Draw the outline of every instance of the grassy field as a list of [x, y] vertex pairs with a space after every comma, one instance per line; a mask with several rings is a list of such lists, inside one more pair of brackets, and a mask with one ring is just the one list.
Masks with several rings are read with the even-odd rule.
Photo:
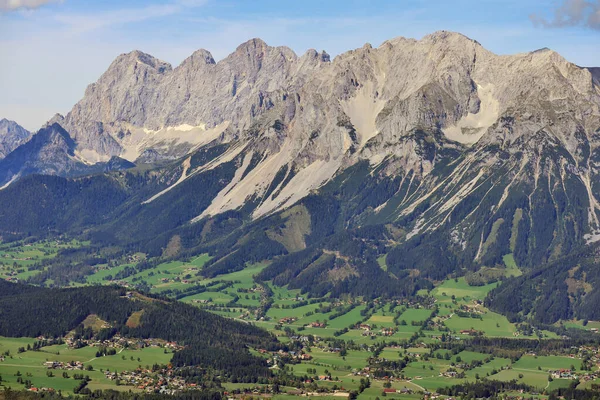
[[455, 280], [450, 279], [445, 281], [440, 285], [434, 289], [433, 289], [431, 293], [438, 301], [443, 303], [452, 302], [452, 296], [456, 299], [464, 301], [483, 300], [487, 295], [491, 289], [495, 288], [499, 284], [495, 283], [481, 286], [469, 286], [463, 277]]
[[401, 321], [403, 320], [410, 324], [413, 322], [422, 322], [431, 316], [432, 311], [428, 309], [419, 309], [409, 308], [404, 312], [400, 315], [399, 320]]
[[363, 306], [359, 306], [354, 308], [348, 312], [328, 322], [328, 326], [333, 329], [342, 329], [351, 326], [359, 321], [363, 318], [360, 313], [366, 308]]
[[512, 253], [504, 256], [503, 257], [503, 261], [506, 267], [505, 276], [510, 277], [521, 276], [522, 272], [518, 267], [514, 259], [514, 257]]
[[28, 269], [45, 260], [53, 258], [57, 255], [60, 250], [80, 247], [88, 243], [75, 240], [45, 240], [32, 243], [19, 242], [9, 243], [0, 243], [0, 279], [6, 279], [8, 278], [22, 280], [26, 279], [41, 272], [41, 269]]

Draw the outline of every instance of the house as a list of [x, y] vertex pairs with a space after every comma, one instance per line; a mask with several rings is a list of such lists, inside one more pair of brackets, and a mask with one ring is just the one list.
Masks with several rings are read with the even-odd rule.
[[381, 334], [384, 336], [392, 336], [394, 334], [394, 330], [391, 328], [385, 328], [381, 329]]
[[285, 324], [283, 323], [289, 324], [294, 322], [298, 319], [295, 317], [284, 317], [279, 320], [280, 325], [281, 324]]

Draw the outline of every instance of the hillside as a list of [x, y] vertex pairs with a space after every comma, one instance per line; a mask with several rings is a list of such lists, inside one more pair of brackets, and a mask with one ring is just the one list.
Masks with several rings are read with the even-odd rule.
[[[125, 289], [113, 287], [89, 287], [74, 289], [48, 289], [16, 284], [0, 281], [0, 336], [17, 337], [32, 337], [43, 336], [53, 338], [64, 336], [72, 330], [83, 329], [82, 323], [91, 315], [95, 315], [110, 326], [99, 333], [108, 339], [117, 334], [129, 338], [147, 339], [152, 338], [176, 342], [184, 348], [173, 355], [172, 364], [176, 366], [196, 366], [217, 371], [230, 379], [254, 379], [271, 375], [264, 361], [251, 355], [247, 347], [278, 348], [275, 338], [263, 330], [247, 324], [226, 319], [182, 303], [151, 298], [137, 293], [126, 294]], [[137, 324], [131, 325], [130, 320], [133, 314], [141, 315]]]

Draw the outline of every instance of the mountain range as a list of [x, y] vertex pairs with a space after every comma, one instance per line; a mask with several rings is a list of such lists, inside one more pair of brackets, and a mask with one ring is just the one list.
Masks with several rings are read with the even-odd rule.
[[[247, 41], [218, 63], [207, 50], [198, 50], [176, 67], [138, 51], [119, 56], [65, 117], [58, 115], [27, 141], [26, 131], [15, 139], [0, 164], [0, 225], [3, 235], [41, 235], [67, 233], [87, 236], [90, 240], [165, 257], [182, 256], [208, 250], [213, 256], [203, 274], [212, 275], [243, 268], [246, 261], [273, 260], [260, 277], [318, 293], [377, 295], [410, 295], [444, 277], [504, 266], [503, 258], [509, 254], [526, 273], [523, 277], [505, 282], [494, 298], [510, 301], [510, 289], [556, 268], [565, 259], [564, 281], [540, 280], [529, 301], [539, 305], [562, 296], [549, 320], [583, 315], [600, 318], [598, 308], [590, 310], [590, 301], [600, 296], [600, 277], [593, 271], [595, 244], [600, 238], [600, 69], [578, 67], [548, 48], [516, 55], [495, 55], [462, 34], [440, 31], [418, 40], [402, 38], [388, 40], [375, 49], [369, 44], [331, 59], [327, 53], [310, 50], [300, 57], [287, 47], [271, 47], [259, 39]], [[536, 307], [504, 310], [513, 314], [536, 313]], [[385, 269], [376, 260], [384, 256]]]

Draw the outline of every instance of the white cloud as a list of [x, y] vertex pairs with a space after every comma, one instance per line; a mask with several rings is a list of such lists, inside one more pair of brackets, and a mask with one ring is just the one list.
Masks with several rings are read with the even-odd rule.
[[0, 10], [11, 11], [23, 8], [28, 9], [34, 9], [46, 4], [58, 2], [60, 0], [0, 0]]
[[550, 28], [556, 28], [580, 26], [596, 30], [600, 30], [600, 0], [565, 0], [554, 12], [553, 19], [548, 19], [534, 14], [529, 17], [535, 25]]

